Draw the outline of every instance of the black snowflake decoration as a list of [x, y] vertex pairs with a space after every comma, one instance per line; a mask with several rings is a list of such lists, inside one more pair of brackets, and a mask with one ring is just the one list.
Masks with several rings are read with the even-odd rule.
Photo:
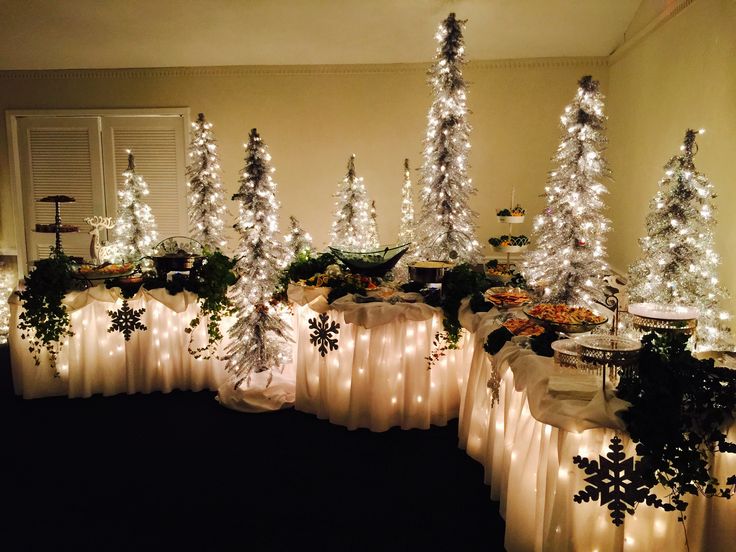
[[328, 352], [328, 346], [330, 351], [338, 350], [338, 341], [337, 337], [339, 333], [340, 324], [330, 320], [328, 314], [324, 313], [319, 315], [319, 321], [315, 318], [308, 319], [309, 327], [313, 331], [310, 335], [310, 342], [318, 348], [320, 355], [324, 357]]
[[607, 505], [611, 513], [612, 523], [617, 526], [622, 525], [626, 513], [633, 514], [636, 505], [645, 500], [648, 494], [648, 490], [637, 471], [637, 464], [632, 457], [626, 458], [620, 438], [614, 436], [609, 444], [610, 452], [604, 456], [599, 456], [600, 462], [577, 456], [573, 457], [573, 463], [590, 476], [584, 479], [589, 484], [574, 496], [574, 502], [579, 503], [600, 500], [601, 507]]
[[110, 333], [117, 331], [123, 333], [125, 340], [129, 341], [132, 333], [137, 330], [145, 331], [147, 328], [144, 324], [140, 322], [141, 315], [145, 312], [145, 308], [135, 310], [130, 308], [127, 300], [123, 300], [122, 307], [116, 311], [111, 310], [107, 311], [112, 320], [111, 325], [107, 331]]

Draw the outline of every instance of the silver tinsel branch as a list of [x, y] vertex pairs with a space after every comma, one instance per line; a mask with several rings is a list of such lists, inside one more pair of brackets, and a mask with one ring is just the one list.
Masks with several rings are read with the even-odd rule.
[[465, 22], [457, 19], [452, 12], [441, 24], [435, 37], [438, 43], [435, 63], [429, 72], [431, 85], [435, 96], [429, 111], [422, 172], [421, 208], [415, 231], [416, 245], [411, 257], [426, 259], [456, 259], [462, 262], [475, 262], [480, 260], [480, 248], [476, 236], [475, 221], [477, 216], [470, 207], [470, 198], [477, 192], [467, 174], [468, 166], [467, 157], [470, 149], [469, 134], [471, 128], [467, 121], [466, 86], [461, 68], [465, 64], [463, 30]]
[[204, 114], [200, 113], [196, 121], [192, 123], [192, 138], [189, 148], [189, 163], [187, 167], [188, 203], [189, 223], [192, 237], [208, 249], [214, 251], [225, 246], [223, 217], [226, 211], [220, 171], [219, 157], [211, 123], [207, 121]]
[[371, 231], [371, 221], [370, 206], [365, 186], [362, 177], [357, 176], [355, 168], [355, 154], [349, 158], [347, 173], [339, 185], [336, 195], [336, 209], [332, 225], [331, 240], [331, 246], [349, 251], [363, 252], [376, 250], [379, 246], [377, 238]]
[[236, 321], [229, 332], [231, 342], [226, 351], [226, 370], [231, 374], [235, 389], [244, 383], [248, 386], [252, 373], [269, 371], [269, 383], [274, 369], [281, 370], [288, 357], [287, 343], [290, 339], [289, 332], [282, 316], [271, 303], [272, 296], [279, 273], [286, 265], [286, 250], [281, 241], [278, 225], [278, 213], [280, 206], [276, 198], [276, 185], [271, 176], [270, 156], [257, 131], [252, 129], [246, 149], [246, 164], [239, 180], [239, 191], [232, 197], [240, 203], [235, 228], [240, 236], [236, 254], [237, 262], [235, 268], [239, 278], [229, 292], [229, 296], [236, 310], [235, 315]]
[[310, 254], [313, 248], [311, 235], [302, 228], [298, 220], [294, 216], [290, 216], [290, 231], [284, 237], [285, 244], [290, 253], [290, 258], [294, 258]]
[[409, 159], [404, 159], [404, 181], [402, 187], [401, 217], [399, 234], [398, 239], [399, 244], [410, 243], [414, 241], [414, 218], [413, 189], [409, 165]]
[[377, 220], [377, 215], [376, 204], [375, 200], [372, 199], [370, 209], [370, 225], [369, 229], [370, 235], [370, 240], [380, 246], [380, 240], [378, 231]]
[[686, 132], [681, 154], [671, 158], [665, 166], [665, 176], [659, 181], [659, 189], [650, 204], [650, 211], [646, 220], [647, 235], [639, 241], [643, 257], [629, 267], [629, 294], [632, 301], [638, 301], [695, 306], [699, 308], [700, 314], [696, 335], [697, 350], [734, 350], [734, 344], [728, 323], [729, 313], [719, 309], [719, 302], [727, 297], [727, 293], [719, 283], [717, 272], [720, 259], [715, 250], [713, 229], [716, 223], [712, 201], [716, 196], [713, 185], [707, 177], [696, 170], [693, 159], [697, 151], [696, 132], [690, 129]]
[[143, 177], [136, 174], [134, 154], [128, 151], [128, 166], [123, 173], [124, 181], [118, 192], [117, 216], [114, 230], [115, 242], [117, 253], [124, 261], [136, 261], [152, 253], [157, 241], [157, 233], [155, 220], [149, 205], [144, 201], [149, 192], [148, 186]]
[[558, 166], [549, 175], [545, 189], [547, 206], [534, 222], [533, 248], [524, 261], [524, 275], [531, 286], [548, 302], [558, 302], [572, 305], [593, 306], [593, 301], [601, 299], [604, 286], [603, 276], [608, 272], [605, 244], [606, 235], [610, 228], [610, 221], [602, 214], [605, 207], [602, 195], [608, 192], [602, 180], [610, 175], [603, 153], [607, 143], [605, 132], [604, 97], [599, 90], [599, 82], [585, 75], [579, 82], [577, 93], [560, 118], [562, 138], [553, 160]]

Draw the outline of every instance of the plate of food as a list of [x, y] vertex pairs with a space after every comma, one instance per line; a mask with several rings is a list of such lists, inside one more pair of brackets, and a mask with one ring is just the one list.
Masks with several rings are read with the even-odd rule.
[[84, 264], [78, 265], [74, 273], [76, 277], [89, 280], [98, 280], [126, 276], [132, 273], [135, 267], [133, 263], [104, 263], [100, 265]]
[[541, 303], [524, 310], [524, 313], [532, 320], [542, 326], [554, 331], [572, 334], [577, 333], [582, 333], [590, 331], [596, 327], [607, 322], [607, 318], [597, 314], [585, 307], [579, 307], [562, 304]]
[[484, 294], [484, 299], [498, 308], [515, 308], [531, 303], [531, 296], [524, 290], [520, 288], [506, 287], [491, 287]]
[[524, 319], [512, 318], [501, 324], [515, 336], [536, 336], [544, 333], [544, 328], [533, 321], [529, 319]]

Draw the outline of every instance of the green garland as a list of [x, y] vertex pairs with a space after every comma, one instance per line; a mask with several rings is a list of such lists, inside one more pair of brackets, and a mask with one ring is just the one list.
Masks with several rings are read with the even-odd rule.
[[442, 284], [442, 296], [438, 304], [433, 305], [442, 307], [444, 315], [443, 319], [444, 339], [449, 349], [456, 349], [462, 332], [462, 327], [458, 317], [460, 305], [463, 299], [467, 297], [471, 297], [471, 306], [478, 311], [484, 310], [490, 310], [491, 304], [486, 304], [481, 295], [491, 286], [491, 282], [487, 279], [484, 273], [476, 271], [468, 264], [461, 264], [446, 272]]
[[[196, 358], [210, 359], [223, 337], [220, 327], [220, 323], [223, 318], [233, 313], [233, 306], [227, 295], [229, 287], [237, 282], [237, 277], [233, 271], [236, 261], [217, 251], [213, 253], [206, 253], [201, 263], [196, 263], [190, 272], [186, 285], [186, 289], [198, 294], [200, 311], [198, 316], [190, 322], [190, 327], [184, 330], [190, 334], [190, 343], [187, 351]], [[207, 317], [207, 327], [208, 341], [206, 346], [193, 349], [191, 345], [191, 334], [200, 324], [203, 317]]]
[[69, 328], [70, 316], [62, 301], [68, 291], [80, 287], [80, 281], [74, 278], [70, 259], [62, 253], [58, 254], [52, 252], [52, 257], [36, 261], [34, 270], [25, 278], [25, 289], [17, 293], [23, 304], [23, 311], [19, 317], [18, 327], [21, 331], [21, 338], [30, 342], [29, 350], [34, 358], [35, 365], [40, 365], [40, 354], [44, 348], [48, 351], [51, 368], [56, 369], [56, 361], [64, 339], [73, 335]]
[[716, 453], [736, 453], [736, 444], [729, 442], [724, 432], [736, 415], [736, 371], [714, 367], [714, 360], [697, 360], [687, 350], [687, 337], [681, 334], [647, 334], [642, 341], [643, 345], [638, 370], [633, 374], [622, 374], [617, 393], [619, 397], [631, 403], [631, 407], [620, 414], [641, 458], [639, 465], [642, 482], [650, 491], [659, 483], [669, 491], [666, 502], [650, 492], [645, 500], [648, 505], [680, 513], [679, 520], [684, 522], [687, 505], [686, 496], [701, 494], [708, 497], [730, 498], [736, 491], [736, 475], [732, 475], [723, 483], [708, 473]]

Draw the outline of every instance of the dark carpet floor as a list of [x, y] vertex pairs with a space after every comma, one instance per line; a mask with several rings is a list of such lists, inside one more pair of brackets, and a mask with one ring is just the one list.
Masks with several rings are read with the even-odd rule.
[[0, 550], [502, 550], [504, 525], [483, 481], [482, 467], [457, 448], [457, 421], [443, 428], [375, 433], [365, 430], [351, 431], [293, 410], [256, 415], [234, 412], [220, 406], [209, 391], [74, 399], [57, 398], [24, 400], [13, 395], [7, 347], [0, 347], [0, 459], [2, 465]]

